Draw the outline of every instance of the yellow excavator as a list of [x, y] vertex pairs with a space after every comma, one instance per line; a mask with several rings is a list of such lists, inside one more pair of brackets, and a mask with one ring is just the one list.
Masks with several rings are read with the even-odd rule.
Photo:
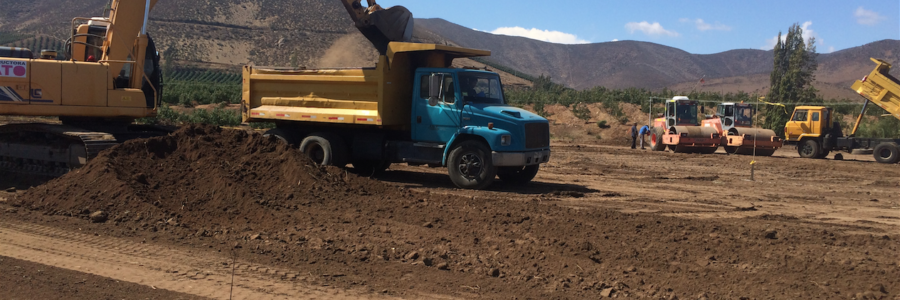
[[[112, 0], [108, 17], [74, 18], [71, 23], [70, 36], [62, 53], [65, 59], [57, 59], [58, 52], [50, 50], [42, 51], [38, 57], [30, 49], [0, 47], [0, 116], [58, 117], [61, 123], [43, 123], [9, 124], [0, 126], [0, 170], [56, 176], [83, 165], [101, 151], [129, 139], [154, 136], [170, 132], [161, 128], [132, 124], [136, 119], [155, 116], [159, 105], [163, 86], [158, 54], [155, 44], [148, 34], [148, 17], [158, 0]], [[398, 6], [383, 10], [374, 0], [367, 0], [368, 7], [361, 6], [360, 0], [341, 0], [359, 30], [384, 54], [390, 41], [409, 41], [412, 31], [412, 15], [407, 9]]]
[[27, 124], [11, 124], [0, 126], [0, 168], [44, 175], [58, 175], [80, 166], [102, 150], [128, 139], [161, 134], [158, 130], [132, 125], [134, 119], [156, 115], [161, 91], [159, 57], [154, 43], [147, 33], [148, 14], [157, 0], [139, 1], [113, 0], [108, 17], [74, 18], [71, 23], [70, 37], [66, 44], [65, 59], [59, 60], [55, 51], [42, 51], [38, 58], [28, 49], [0, 48], [0, 115], [13, 116], [45, 116], [58, 117], [62, 124], [33, 123]]

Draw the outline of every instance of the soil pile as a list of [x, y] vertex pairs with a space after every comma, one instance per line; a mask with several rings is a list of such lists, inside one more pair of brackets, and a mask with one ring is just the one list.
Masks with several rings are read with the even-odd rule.
[[294, 268], [318, 283], [346, 287], [368, 286], [374, 292], [419, 298], [423, 295], [451, 295], [467, 298], [591, 298], [612, 297], [716, 299], [771, 296], [792, 299], [829, 298], [894, 297], [900, 290], [900, 271], [897, 267], [898, 236], [863, 236], [800, 226], [775, 215], [747, 222], [728, 220], [692, 220], [648, 214], [627, 214], [605, 209], [580, 209], [558, 206], [556, 201], [519, 199], [511, 200], [418, 193], [347, 173], [341, 169], [316, 167], [299, 152], [275, 140], [256, 134], [205, 126], [189, 126], [169, 136], [129, 142], [106, 151], [82, 169], [27, 192], [18, 205], [51, 214], [78, 217], [89, 223], [93, 212], [104, 210], [110, 219], [101, 225], [83, 225], [104, 234], [167, 239], [176, 243], [236, 252], [239, 258]]
[[384, 186], [373, 181], [348, 175], [342, 169], [317, 167], [306, 156], [285, 144], [261, 135], [239, 130], [229, 130], [203, 125], [193, 125], [182, 128], [169, 136], [129, 141], [104, 152], [83, 168], [72, 172], [46, 185], [32, 189], [22, 201], [35, 208], [48, 209], [53, 213], [76, 216], [104, 210], [116, 222], [131, 221], [151, 225], [160, 222], [183, 227], [206, 226], [234, 226], [237, 221], [267, 229], [284, 220], [273, 219], [270, 210], [296, 209], [299, 201], [341, 201], [350, 195], [367, 194], [372, 187], [383, 190]]

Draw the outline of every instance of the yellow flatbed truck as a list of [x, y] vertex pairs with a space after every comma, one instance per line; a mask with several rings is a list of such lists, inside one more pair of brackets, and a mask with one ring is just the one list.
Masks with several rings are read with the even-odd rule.
[[342, 167], [349, 163], [361, 174], [368, 175], [385, 170], [391, 163], [447, 167], [452, 182], [460, 188], [479, 189], [489, 186], [497, 177], [506, 182], [527, 183], [535, 177], [541, 164], [550, 161], [549, 125], [547, 120], [531, 112], [507, 105], [499, 75], [485, 70], [451, 68], [452, 59], [490, 55], [489, 51], [430, 44], [389, 42], [375, 68], [317, 69], [293, 69], [244, 66], [243, 71], [242, 117], [245, 122], [273, 122], [278, 126], [267, 133], [299, 148], [317, 163]]
[[871, 58], [877, 65], [871, 73], [852, 85], [852, 89], [866, 99], [861, 112], [849, 136], [844, 136], [839, 123], [832, 120], [833, 114], [831, 108], [816, 106], [800, 106], [796, 107], [791, 119], [785, 126], [785, 135], [787, 141], [798, 143], [798, 152], [801, 157], [808, 158], [824, 158], [832, 151], [851, 151], [857, 149], [871, 149], [877, 162], [894, 164], [900, 162], [900, 139], [887, 139], [856, 137], [855, 135], [870, 103], [879, 106], [895, 118], [900, 119], [900, 81], [889, 74], [891, 65], [883, 60]]

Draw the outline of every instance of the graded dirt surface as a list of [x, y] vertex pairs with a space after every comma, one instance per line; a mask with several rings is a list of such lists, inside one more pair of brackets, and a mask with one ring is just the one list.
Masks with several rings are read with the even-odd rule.
[[[498, 181], [486, 191], [456, 190], [444, 170], [397, 165], [375, 178], [359, 177], [343, 169], [314, 167], [297, 151], [257, 134], [192, 125], [168, 137], [131, 141], [107, 151], [82, 169], [24, 192], [0, 193], [0, 255], [202, 297], [226, 298], [232, 267], [239, 299], [287, 298], [522, 299], [594, 299], [608, 297], [647, 299], [896, 299], [900, 294], [900, 199], [900, 168], [848, 157], [844, 161], [799, 159], [791, 148], [779, 152], [782, 157], [756, 158], [754, 181], [749, 181], [751, 157], [662, 153], [607, 146], [553, 144], [553, 156], [530, 185], [515, 186]], [[90, 214], [104, 211], [108, 220], [93, 222]]]
[[3, 298], [11, 300], [24, 299], [159, 299], [184, 300], [207, 299], [200, 297], [192, 296], [146, 286], [68, 270], [30, 262], [0, 256], [0, 288], [3, 292]]

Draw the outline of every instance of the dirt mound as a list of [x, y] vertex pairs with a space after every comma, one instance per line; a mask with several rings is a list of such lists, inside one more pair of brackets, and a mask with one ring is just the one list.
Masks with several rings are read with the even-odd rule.
[[143, 140], [133, 140], [106, 151], [83, 168], [68, 174], [48, 184], [31, 190], [22, 200], [24, 204], [61, 214], [76, 216], [104, 210], [114, 221], [135, 221], [149, 227], [159, 222], [186, 227], [205, 227], [232, 226], [238, 221], [262, 228], [271, 228], [273, 223], [282, 221], [271, 218], [270, 210], [297, 208], [297, 194], [306, 200], [325, 201], [339, 201], [351, 194], [367, 194], [373, 188], [382, 193], [385, 187], [367, 179], [350, 176], [340, 169], [317, 167], [301, 153], [275, 140], [241, 130], [228, 130], [202, 124], [184, 127], [171, 135]]

